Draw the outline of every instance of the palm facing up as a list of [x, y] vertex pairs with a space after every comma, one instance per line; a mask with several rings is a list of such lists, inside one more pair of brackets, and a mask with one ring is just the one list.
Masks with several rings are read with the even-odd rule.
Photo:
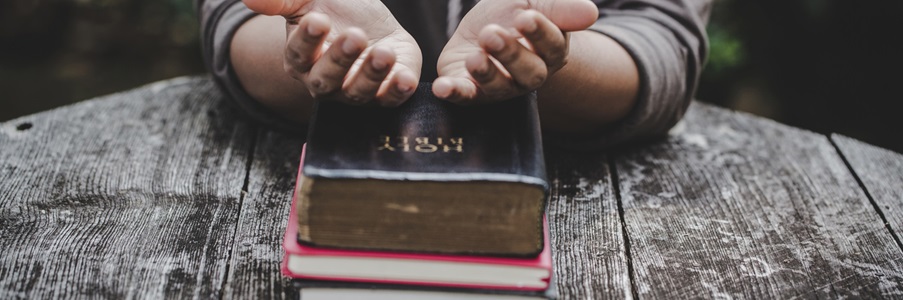
[[483, 101], [500, 100], [523, 94], [540, 87], [548, 77], [565, 65], [568, 46], [568, 36], [566, 32], [587, 29], [598, 17], [598, 9], [588, 0], [523, 0], [503, 1], [485, 0], [480, 2], [466, 15], [440, 55], [437, 66], [439, 76], [433, 86], [433, 91], [438, 97], [452, 101], [466, 103], [474, 100]]
[[421, 71], [422, 55], [414, 39], [405, 31], [381, 2], [376, 0], [242, 0], [248, 7], [257, 12], [268, 15], [281, 15], [287, 19], [287, 39], [285, 53], [285, 69], [290, 75], [303, 83], [315, 98], [331, 99], [358, 104], [374, 101], [382, 105], [398, 105], [408, 98], [416, 88]]

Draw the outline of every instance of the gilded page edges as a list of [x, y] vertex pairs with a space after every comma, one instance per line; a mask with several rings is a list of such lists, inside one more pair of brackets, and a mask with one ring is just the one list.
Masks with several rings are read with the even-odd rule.
[[296, 211], [298, 219], [298, 235], [301, 240], [310, 242], [310, 234], [309, 217], [310, 199], [309, 199], [313, 184], [315, 178], [313, 178], [302, 175], [298, 177], [300, 181], [296, 186], [296, 196], [298, 200]]

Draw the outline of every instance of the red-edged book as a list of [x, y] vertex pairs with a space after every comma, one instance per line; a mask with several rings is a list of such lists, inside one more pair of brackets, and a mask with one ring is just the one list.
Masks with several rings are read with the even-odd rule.
[[[295, 207], [298, 200], [297, 187], [292, 200], [292, 206], [283, 245], [285, 252], [281, 270], [286, 276], [308, 280], [312, 282], [342, 282], [429, 287], [440, 288], [524, 292], [531, 292], [538, 295], [546, 295], [545, 291], [549, 288], [552, 272], [551, 257], [548, 234], [548, 223], [544, 218], [545, 244], [543, 249], [537, 257], [529, 258], [518, 258], [414, 253], [323, 248], [300, 244], [298, 240], [298, 227]], [[303, 178], [299, 171], [297, 186], [301, 186]]]

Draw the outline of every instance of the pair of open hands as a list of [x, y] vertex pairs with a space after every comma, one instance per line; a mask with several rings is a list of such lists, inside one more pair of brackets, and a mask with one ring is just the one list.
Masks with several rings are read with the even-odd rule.
[[[258, 13], [284, 16], [287, 21], [287, 40], [285, 52], [285, 70], [294, 78], [303, 83], [315, 98], [326, 98], [356, 104], [373, 102], [385, 106], [396, 106], [408, 99], [417, 87], [422, 65], [422, 54], [414, 38], [401, 27], [386, 7], [378, 0], [243, 0], [247, 6]], [[433, 93], [440, 98], [459, 103], [471, 103], [506, 99], [540, 88], [547, 78], [566, 64], [568, 49], [568, 32], [586, 29], [597, 19], [598, 10], [589, 0], [482, 0], [464, 18], [440, 55], [437, 66], [438, 77], [432, 85]]]

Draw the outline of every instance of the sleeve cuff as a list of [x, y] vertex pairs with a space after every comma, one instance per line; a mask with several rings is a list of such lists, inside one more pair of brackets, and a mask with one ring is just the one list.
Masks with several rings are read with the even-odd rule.
[[638, 98], [632, 109], [625, 118], [610, 127], [587, 138], [576, 139], [551, 137], [555, 145], [570, 149], [595, 150], [628, 143], [639, 142], [663, 137], [681, 118], [689, 105], [692, 95], [688, 91], [688, 82], [695, 81], [687, 79], [687, 51], [680, 46], [674, 35], [655, 22], [641, 17], [625, 15], [604, 16], [588, 29], [609, 36], [621, 45], [632, 57], [637, 67], [640, 79]]

